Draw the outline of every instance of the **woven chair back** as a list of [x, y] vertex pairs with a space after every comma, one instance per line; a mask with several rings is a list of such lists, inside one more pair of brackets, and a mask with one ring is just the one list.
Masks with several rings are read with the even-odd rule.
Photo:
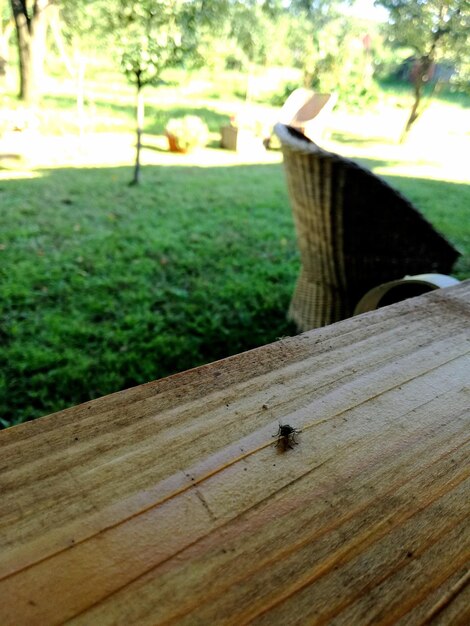
[[356, 304], [366, 292], [381, 283], [400, 278], [406, 275], [433, 272], [448, 274], [459, 253], [432, 226], [405, 197], [373, 173], [350, 160], [322, 149], [294, 128], [277, 123], [275, 131], [281, 142], [288, 188], [297, 234], [301, 260], [301, 269], [288, 314], [301, 331], [331, 323], [352, 315]]

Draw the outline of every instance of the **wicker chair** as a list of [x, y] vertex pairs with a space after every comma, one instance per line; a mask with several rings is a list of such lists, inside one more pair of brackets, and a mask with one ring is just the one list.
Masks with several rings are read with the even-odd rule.
[[370, 171], [349, 160], [322, 149], [294, 128], [278, 123], [274, 129], [281, 142], [289, 192], [296, 226], [302, 266], [288, 314], [301, 331], [325, 325], [351, 316], [357, 303], [364, 294], [378, 284], [400, 278], [407, 274], [418, 274], [432, 272], [448, 274], [459, 254], [424, 218], [407, 199]]

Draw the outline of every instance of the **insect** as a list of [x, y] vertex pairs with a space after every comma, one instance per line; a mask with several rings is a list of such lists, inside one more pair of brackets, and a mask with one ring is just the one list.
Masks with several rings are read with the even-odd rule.
[[292, 443], [296, 445], [299, 443], [295, 440], [295, 435], [302, 432], [287, 424], [283, 425], [279, 424], [278, 432], [271, 436], [277, 437], [276, 447], [282, 447], [283, 451], [286, 451], [288, 448], [293, 449]]

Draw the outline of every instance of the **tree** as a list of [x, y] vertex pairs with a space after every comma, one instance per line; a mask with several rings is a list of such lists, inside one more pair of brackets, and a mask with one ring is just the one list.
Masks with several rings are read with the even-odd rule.
[[148, 85], [155, 85], [161, 82], [163, 72], [169, 68], [183, 65], [192, 59], [197, 59], [198, 29], [215, 15], [217, 0], [142, 0], [131, 2], [127, 0], [117, 0], [107, 16], [109, 24], [117, 38], [121, 68], [128, 79], [136, 87], [136, 156], [133, 179], [130, 184], [135, 185], [139, 183], [141, 175], [140, 155], [142, 144], [141, 140], [144, 120], [144, 105], [143, 88]]
[[414, 52], [415, 61], [411, 74], [414, 93], [414, 101], [402, 135], [403, 140], [422, 111], [421, 105], [424, 88], [430, 78], [435, 63], [450, 58], [457, 66], [460, 62], [458, 50], [467, 51], [470, 40], [470, 0], [376, 0], [375, 4], [385, 7], [390, 12], [387, 27], [388, 39], [392, 45], [409, 48]]
[[16, 26], [20, 77], [20, 98], [28, 104], [34, 103], [40, 96], [46, 50], [46, 36], [48, 20], [48, 10], [52, 4], [52, 0], [35, 0], [31, 2], [27, 0], [10, 0], [12, 11]]

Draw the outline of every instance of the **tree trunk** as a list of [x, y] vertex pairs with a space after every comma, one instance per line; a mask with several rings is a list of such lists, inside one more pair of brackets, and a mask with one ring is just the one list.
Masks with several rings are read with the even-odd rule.
[[412, 70], [412, 77], [414, 89], [414, 100], [410, 114], [400, 139], [400, 144], [404, 141], [409, 131], [414, 123], [421, 113], [420, 105], [424, 87], [430, 76], [434, 61], [436, 46], [441, 35], [439, 31], [434, 38], [430, 51], [421, 57], [417, 65]]
[[19, 97], [28, 104], [33, 104], [39, 99], [42, 85], [44, 63], [46, 51], [47, 11], [49, 0], [35, 0], [31, 16], [28, 12], [25, 0], [11, 0], [12, 11], [15, 20], [17, 36], [19, 57], [20, 85]]
[[140, 79], [140, 74], [138, 74], [136, 84], [137, 88], [136, 101], [136, 157], [134, 171], [134, 175], [130, 185], [136, 185], [140, 183], [141, 177], [141, 171], [140, 156], [142, 144], [142, 136], [144, 121], [144, 101], [142, 88], [143, 86]]
[[419, 116], [420, 112], [419, 108], [420, 104], [424, 85], [424, 81], [422, 77], [418, 78], [415, 78], [414, 87], [414, 101], [412, 106], [411, 111], [404, 129], [400, 138], [400, 143], [403, 143], [409, 132], [413, 124]]

